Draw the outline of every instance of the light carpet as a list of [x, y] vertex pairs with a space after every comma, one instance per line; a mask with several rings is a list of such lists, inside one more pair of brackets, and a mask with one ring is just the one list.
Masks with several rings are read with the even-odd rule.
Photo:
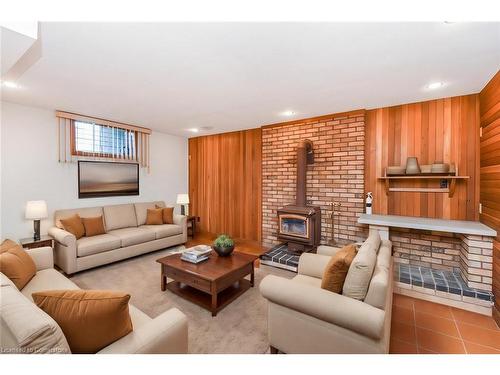
[[183, 245], [158, 251], [79, 273], [70, 279], [83, 289], [107, 289], [124, 291], [131, 294], [131, 303], [153, 318], [174, 306], [187, 315], [189, 326], [189, 353], [217, 353], [221, 354], [236, 353], [264, 353], [268, 350], [267, 329], [267, 302], [260, 294], [258, 287], [262, 279], [270, 274], [291, 278], [296, 275], [292, 272], [262, 265], [255, 269], [255, 287], [248, 290], [218, 313], [216, 317], [212, 317], [210, 312], [168, 291], [162, 292], [160, 288], [160, 265], [155, 260], [167, 255], [184, 251]]

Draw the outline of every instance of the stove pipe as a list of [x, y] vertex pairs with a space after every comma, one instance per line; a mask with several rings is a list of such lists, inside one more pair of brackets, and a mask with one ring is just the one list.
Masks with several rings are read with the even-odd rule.
[[307, 139], [300, 141], [297, 147], [297, 161], [296, 196], [296, 206], [306, 206], [306, 189], [307, 167], [308, 164], [313, 164], [314, 160], [313, 145], [311, 141]]

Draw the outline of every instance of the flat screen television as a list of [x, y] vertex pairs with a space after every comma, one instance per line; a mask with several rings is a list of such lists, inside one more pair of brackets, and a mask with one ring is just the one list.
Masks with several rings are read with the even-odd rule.
[[111, 162], [93, 161], [78, 161], [78, 192], [79, 198], [88, 198], [103, 197], [118, 196], [139, 195], [139, 165], [135, 163]]

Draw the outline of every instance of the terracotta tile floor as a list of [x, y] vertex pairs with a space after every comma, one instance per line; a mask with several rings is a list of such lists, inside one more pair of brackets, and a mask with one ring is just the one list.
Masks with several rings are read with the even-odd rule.
[[[390, 352], [401, 354], [472, 353], [478, 354], [485, 353], [491, 353], [500, 354], [500, 330], [492, 318], [462, 310], [456, 309], [446, 306], [395, 294], [393, 304]], [[260, 244], [250, 241], [236, 240], [236, 251], [257, 255], [261, 255], [265, 250]], [[197, 233], [194, 239], [190, 239], [186, 245], [188, 247], [200, 244], [211, 244], [217, 235], [206, 233]]]
[[434, 303], [408, 297], [402, 295], [394, 294], [392, 317], [391, 338], [390, 352], [396, 354], [441, 354], [462, 354], [466, 353], [473, 354], [500, 354], [500, 330], [492, 318], [466, 311]]

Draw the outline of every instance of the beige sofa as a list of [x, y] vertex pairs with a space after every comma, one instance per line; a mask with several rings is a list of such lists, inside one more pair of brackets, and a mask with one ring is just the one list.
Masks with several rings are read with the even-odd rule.
[[[76, 285], [62, 274], [53, 268], [53, 253], [50, 247], [26, 250], [33, 259], [38, 272], [20, 292], [12, 281], [0, 272], [0, 319], [0, 341], [2, 353], [69, 353], [70, 350], [62, 331], [54, 320], [34, 304], [31, 295], [37, 291], [61, 289], [80, 289]], [[154, 353], [188, 353], [188, 325], [186, 316], [175, 307], [152, 319], [132, 305], [128, 305], [133, 327], [133, 331], [103, 349], [98, 353], [118, 354], [139, 353], [145, 354]]]
[[362, 301], [321, 289], [321, 280], [325, 266], [338, 249], [325, 246], [318, 247], [317, 254], [305, 253], [300, 257], [297, 275], [292, 280], [270, 275], [264, 278], [260, 285], [261, 294], [268, 300], [268, 337], [272, 353], [278, 351], [286, 353], [388, 353], [389, 349], [392, 305], [392, 245], [390, 241], [381, 240], [379, 236], [374, 246], [372, 241], [370, 246], [378, 247], [377, 260], [370, 282], [366, 298]]
[[[186, 217], [181, 215], [174, 215], [174, 224], [152, 225], [146, 225], [147, 208], [165, 207], [165, 203], [161, 201], [154, 202], [136, 203], [72, 209], [59, 210], [54, 213], [55, 226], [49, 229], [48, 233], [55, 239], [55, 264], [63, 270], [66, 274], [70, 274], [145, 253], [185, 243], [187, 239], [187, 230]], [[64, 230], [60, 220], [78, 213], [81, 218], [103, 216], [106, 234], [89, 237], [83, 237], [77, 240], [74, 235]]]

